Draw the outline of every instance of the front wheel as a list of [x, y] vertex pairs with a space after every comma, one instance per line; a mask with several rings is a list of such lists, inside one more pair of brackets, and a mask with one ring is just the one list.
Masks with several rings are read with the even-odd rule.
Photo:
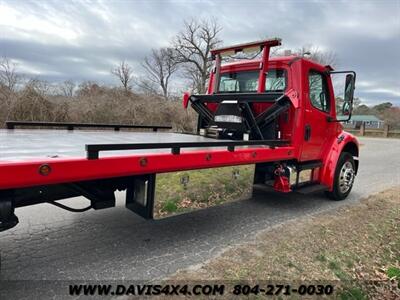
[[350, 153], [344, 152], [340, 155], [335, 171], [333, 189], [332, 191], [326, 192], [326, 194], [330, 199], [335, 200], [342, 200], [346, 198], [349, 194], [353, 186], [355, 175], [355, 165], [353, 157]]

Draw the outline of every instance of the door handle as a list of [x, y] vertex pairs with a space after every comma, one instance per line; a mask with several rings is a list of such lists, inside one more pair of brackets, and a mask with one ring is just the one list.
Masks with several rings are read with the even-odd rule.
[[311, 137], [311, 127], [308, 123], [305, 127], [305, 132], [304, 139], [305, 141], [309, 141]]

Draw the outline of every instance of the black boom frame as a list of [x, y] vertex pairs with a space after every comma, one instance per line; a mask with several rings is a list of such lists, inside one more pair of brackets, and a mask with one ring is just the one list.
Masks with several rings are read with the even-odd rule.
[[[207, 103], [215, 103], [220, 104], [225, 101], [236, 102], [244, 118], [244, 122], [247, 130], [253, 139], [260, 140], [264, 140], [267, 138], [263, 132], [263, 129], [272, 123], [281, 114], [289, 109], [291, 103], [288, 97], [284, 93], [278, 92], [268, 92], [264, 93], [237, 93], [231, 94], [227, 93], [221, 94], [194, 95], [190, 96], [189, 100], [193, 109], [199, 114], [198, 131], [205, 126], [210, 126], [215, 124], [214, 118], [215, 114], [207, 107]], [[261, 114], [255, 117], [251, 108], [252, 103], [256, 103], [258, 102], [268, 102], [273, 104]]]

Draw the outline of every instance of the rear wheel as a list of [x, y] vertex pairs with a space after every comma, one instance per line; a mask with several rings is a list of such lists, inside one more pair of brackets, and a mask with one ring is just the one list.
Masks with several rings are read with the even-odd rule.
[[342, 200], [346, 198], [349, 194], [353, 186], [355, 175], [355, 165], [353, 157], [349, 152], [343, 152], [340, 156], [336, 168], [334, 178], [333, 190], [325, 193], [329, 198], [333, 200]]

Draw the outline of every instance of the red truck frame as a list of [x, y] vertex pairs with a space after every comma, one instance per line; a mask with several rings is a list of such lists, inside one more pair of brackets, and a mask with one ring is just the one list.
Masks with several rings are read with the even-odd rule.
[[[280, 38], [212, 50], [212, 55], [215, 65], [210, 75], [210, 82], [207, 95], [184, 95], [183, 104], [186, 109], [190, 105], [199, 115], [197, 133], [216, 139], [208, 142], [91, 144], [86, 145], [86, 157], [60, 158], [44, 158], [19, 161], [0, 161], [0, 231], [12, 228], [18, 223], [14, 208], [43, 203], [50, 203], [72, 211], [83, 211], [90, 208], [97, 209], [115, 206], [115, 190], [126, 190], [126, 207], [146, 218], [153, 218], [155, 174], [175, 171], [200, 169], [249, 164], [255, 164], [254, 184], [265, 184], [272, 180], [273, 189], [283, 192], [296, 191], [311, 192], [325, 190], [329, 197], [336, 200], [345, 199], [350, 192], [358, 167], [359, 146], [356, 137], [344, 131], [337, 117], [334, 92], [331, 77], [334, 72], [331, 67], [321, 65], [304, 57], [292, 56], [269, 58], [270, 48], [281, 44]], [[228, 76], [257, 71], [258, 81], [254, 90], [247, 92], [236, 91], [224, 92], [220, 90], [221, 78], [228, 78], [223, 84], [234, 84], [235, 89], [239, 83]], [[342, 110], [350, 119], [355, 85], [355, 73], [349, 70], [346, 74], [345, 101]], [[222, 65], [224, 57], [249, 50], [260, 50], [261, 59], [244, 60]], [[285, 81], [285, 87], [278, 91], [266, 91], [266, 82], [271, 70], [279, 70]], [[91, 202], [87, 208], [78, 210], [67, 207], [57, 201], [76, 196], [84, 196]], [[169, 149], [161, 153], [135, 153], [109, 157], [101, 157], [103, 151], [134, 150], [139, 149]], [[69, 128], [96, 125], [16, 122], [8, 122], [9, 131], [18, 125], [63, 126]], [[321, 91], [317, 99], [322, 105], [314, 105], [311, 100], [310, 75], [318, 80]], [[298, 178], [303, 170], [310, 170], [308, 181], [303, 182]], [[113, 127], [118, 130], [126, 125], [104, 125]], [[144, 195], [146, 199], [138, 199]]]

